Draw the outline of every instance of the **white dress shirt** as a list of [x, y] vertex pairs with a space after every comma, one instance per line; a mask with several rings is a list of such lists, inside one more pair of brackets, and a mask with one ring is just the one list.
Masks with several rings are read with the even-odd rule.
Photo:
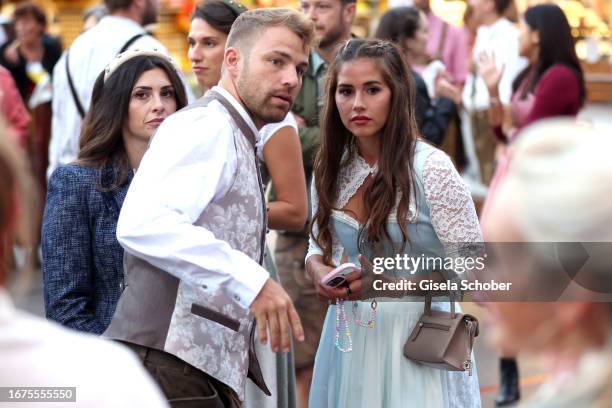
[[21, 388], [26, 387], [76, 387], [76, 402], [26, 402], [22, 404], [0, 401], [0, 407], [11, 407], [20, 406], [48, 408], [57, 407], [94, 407], [105, 408], [109, 407], [124, 408], [140, 407], [163, 408], [168, 407], [165, 397], [132, 352], [115, 342], [103, 340], [94, 336], [66, 329], [56, 324], [28, 314], [15, 309], [7, 292], [0, 286], [0, 386]]
[[[86, 112], [90, 105], [92, 89], [96, 79], [110, 61], [116, 56], [127, 41], [134, 36], [145, 32], [144, 28], [131, 19], [115, 16], [105, 16], [97, 25], [79, 36], [73, 43], [69, 50], [70, 73], [79, 98]], [[54, 68], [53, 79], [52, 126], [49, 150], [49, 166], [47, 172], [48, 178], [57, 166], [69, 163], [77, 159], [79, 139], [82, 121], [75, 104], [68, 82], [66, 71], [66, 54], [64, 53]], [[166, 49], [154, 36], [146, 35], [138, 38], [128, 49], [151, 49], [155, 48], [162, 52], [167, 53]], [[193, 94], [182, 73], [179, 72], [185, 86], [189, 102], [194, 100]]]
[[[502, 103], [509, 104], [512, 92], [512, 82], [527, 65], [527, 60], [519, 56], [519, 36], [518, 31], [512, 23], [505, 18], [501, 18], [489, 26], [482, 26], [478, 28], [471, 63], [475, 63], [482, 52], [492, 53], [499, 67], [504, 66], [504, 70], [499, 87], [499, 98]], [[483, 110], [489, 108], [489, 94], [485, 82], [477, 71], [475, 77], [471, 71], [468, 75], [463, 91], [463, 105], [469, 110]]]
[[[117, 233], [118, 240], [125, 250], [203, 291], [203, 295], [214, 296], [224, 293], [245, 309], [249, 307], [269, 276], [265, 269], [245, 254], [230, 247], [227, 242], [216, 239], [212, 232], [194, 224], [203, 211], [212, 201], [228, 192], [235, 178], [237, 167], [237, 156], [230, 116], [218, 101], [211, 101], [208, 106], [184, 110], [170, 116], [160, 126], [133, 179], [122, 208], [118, 222]], [[223, 88], [216, 86], [212, 88], [226, 97], [258, 136], [256, 126], [243, 107]]]

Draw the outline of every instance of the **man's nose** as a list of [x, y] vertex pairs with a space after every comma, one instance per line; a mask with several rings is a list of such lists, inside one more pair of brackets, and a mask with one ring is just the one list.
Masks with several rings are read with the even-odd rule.
[[297, 87], [300, 82], [300, 77], [298, 74], [297, 69], [294, 65], [288, 64], [287, 68], [283, 71], [283, 85], [284, 85], [290, 88], [294, 88]]
[[313, 21], [315, 21], [316, 23], [317, 17], [316, 8], [314, 7], [310, 7], [305, 13], [306, 17], [307, 17]]

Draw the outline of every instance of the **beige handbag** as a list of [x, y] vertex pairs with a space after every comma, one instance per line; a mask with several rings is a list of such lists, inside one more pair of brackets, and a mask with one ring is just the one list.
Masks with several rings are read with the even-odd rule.
[[439, 369], [453, 371], [466, 371], [472, 376], [472, 363], [471, 356], [474, 340], [479, 334], [478, 321], [474, 316], [455, 312], [454, 296], [450, 295], [451, 312], [431, 310], [432, 296], [428, 295], [425, 299], [425, 305], [423, 313], [404, 346], [404, 355], [409, 359], [427, 366]]

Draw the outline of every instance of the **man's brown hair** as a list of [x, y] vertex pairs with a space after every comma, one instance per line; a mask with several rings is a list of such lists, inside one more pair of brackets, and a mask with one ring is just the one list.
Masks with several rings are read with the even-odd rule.
[[46, 15], [44, 11], [41, 7], [34, 3], [30, 2], [26, 2], [21, 4], [16, 7], [13, 13], [13, 21], [29, 16], [33, 17], [37, 23], [44, 27], [48, 26], [47, 25], [47, 19]]
[[494, 0], [495, 8], [496, 11], [498, 15], [503, 16], [506, 11], [510, 6], [513, 2], [513, 0]]
[[110, 13], [111, 13], [118, 10], [123, 10], [128, 8], [132, 5], [133, 1], [134, 0], [104, 0], [104, 3], [108, 9]]
[[303, 14], [291, 9], [285, 8], [261, 8], [247, 11], [241, 14], [236, 20], [233, 25], [227, 40], [227, 47], [237, 47], [247, 44], [243, 41], [247, 40], [249, 45], [258, 37], [261, 31], [271, 27], [285, 27], [289, 29], [297, 35], [303, 40], [305, 46], [311, 46], [314, 39], [313, 23]]

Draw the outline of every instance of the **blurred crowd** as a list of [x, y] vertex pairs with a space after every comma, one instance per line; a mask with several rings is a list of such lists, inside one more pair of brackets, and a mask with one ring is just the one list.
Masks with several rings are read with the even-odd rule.
[[[575, 121], [587, 99], [585, 80], [566, 15], [556, 4], [534, 5], [518, 17], [512, 0], [469, 0], [462, 28], [449, 23], [433, 12], [429, 0], [390, 9], [380, 17], [370, 39], [353, 35], [356, 0], [300, 0], [298, 11], [256, 15], [234, 0], [204, 0], [196, 4], [186, 42], [197, 86], [194, 90], [150, 28], [158, 20], [159, 0], [106, 0], [83, 14], [83, 31], [67, 49], [47, 31], [46, 11], [34, 2], [20, 2], [0, 32], [0, 108], [5, 124], [0, 134], [0, 360], [9, 362], [0, 375], [0, 386], [76, 384], [80, 406], [220, 406], [281, 407], [412, 406], [479, 407], [478, 378], [466, 372], [445, 374], [415, 365], [400, 354], [405, 328], [416, 324], [423, 304], [378, 305], [369, 301], [360, 277], [350, 277], [342, 288], [326, 288], [323, 282], [336, 265], [349, 261], [368, 271], [364, 254], [387, 250], [385, 243], [469, 242], [570, 241], [609, 241], [612, 212], [607, 204], [612, 169], [605, 156], [612, 146], [609, 132]], [[557, 407], [610, 406], [611, 306], [587, 301], [580, 303], [491, 303], [482, 305], [488, 316], [485, 335], [500, 352], [500, 386], [496, 406]], [[41, 266], [47, 322], [14, 310], [7, 289], [19, 270]], [[529, 352], [543, 358], [549, 377], [535, 397], [522, 402], [516, 355]], [[264, 241], [268, 229], [276, 230], [273, 250]], [[193, 323], [186, 315], [204, 317], [214, 323]], [[264, 243], [246, 244], [261, 231]], [[10, 346], [28, 343], [14, 354]], [[242, 327], [255, 316], [249, 333]], [[424, 224], [428, 239], [416, 232]], [[279, 43], [283, 51], [264, 49]]]

